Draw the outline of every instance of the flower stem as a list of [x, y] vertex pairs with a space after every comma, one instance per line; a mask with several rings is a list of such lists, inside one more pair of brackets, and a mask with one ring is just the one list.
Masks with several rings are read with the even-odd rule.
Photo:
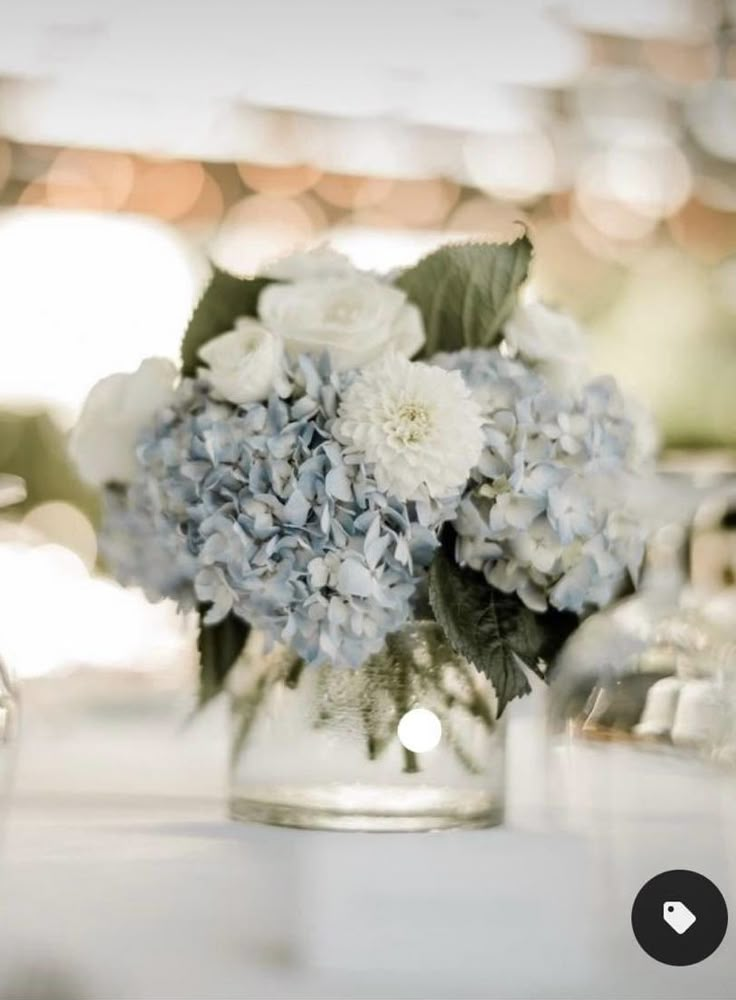
[[[414, 669], [413, 650], [410, 644], [400, 632], [388, 637], [387, 642], [387, 647], [396, 668], [396, 685], [393, 694], [399, 720], [410, 709], [413, 701], [412, 680], [412, 673]], [[421, 770], [416, 753], [402, 745], [404, 761], [403, 773], [417, 773]]]
[[298, 685], [302, 673], [305, 667], [305, 661], [300, 657], [295, 656], [292, 663], [286, 671], [284, 679], [284, 683], [287, 688], [294, 690]]

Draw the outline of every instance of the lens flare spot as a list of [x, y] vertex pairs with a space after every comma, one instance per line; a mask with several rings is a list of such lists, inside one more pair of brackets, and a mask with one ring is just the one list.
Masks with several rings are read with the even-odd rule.
[[416, 753], [422, 753], [430, 751], [436, 748], [441, 740], [442, 732], [442, 726], [440, 720], [436, 714], [430, 710], [422, 708], [415, 708], [404, 714], [398, 724], [398, 739], [406, 749]]

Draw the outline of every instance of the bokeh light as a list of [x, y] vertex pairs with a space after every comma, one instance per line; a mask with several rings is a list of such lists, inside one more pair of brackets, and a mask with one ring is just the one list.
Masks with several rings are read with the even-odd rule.
[[72, 420], [93, 382], [112, 371], [132, 371], [146, 355], [175, 356], [204, 269], [173, 232], [151, 221], [128, 217], [19, 208], [0, 217], [0, 272], [3, 276], [3, 293], [0, 297], [0, 334], [5, 362], [0, 367], [0, 398], [7, 404], [50, 405], [64, 421]]
[[697, 198], [691, 198], [680, 211], [667, 221], [668, 229], [674, 241], [694, 256], [714, 264], [720, 262], [726, 255], [735, 253], [736, 243], [736, 213], [724, 214]]
[[[141, 670], [157, 670], [185, 659], [191, 640], [176, 621], [176, 609], [170, 602], [152, 606], [139, 591], [125, 589], [107, 580], [90, 575], [83, 561], [68, 548], [54, 544], [30, 545], [18, 542], [0, 543], [0, 601], [3, 607], [3, 658], [15, 676], [26, 678], [81, 668], [135, 668]], [[38, 621], [41, 609], [43, 614], [41, 628]]]
[[600, 145], [662, 142], [676, 138], [680, 130], [676, 109], [671, 100], [666, 87], [641, 69], [626, 65], [596, 67], [578, 82], [571, 94], [570, 100], [574, 114], [588, 140]]
[[[639, 227], [629, 221], [638, 216], [650, 219], [658, 219], [673, 214], [687, 201], [691, 188], [691, 172], [686, 158], [678, 148], [669, 144], [636, 146], [612, 148], [588, 157], [579, 167], [576, 177], [576, 198], [583, 211], [599, 228], [617, 237], [629, 238], [647, 232], [646, 223]], [[611, 206], [620, 205], [621, 224], [616, 224]]]
[[694, 90], [687, 101], [686, 110], [687, 121], [690, 129], [698, 141], [707, 152], [730, 161], [736, 161], [736, 94], [736, 80], [721, 79], [712, 81]]
[[440, 226], [459, 198], [460, 189], [458, 184], [441, 178], [436, 179], [396, 180], [380, 204], [381, 211], [395, 218], [399, 223], [409, 227], [432, 226]]
[[529, 221], [527, 213], [518, 206], [492, 200], [483, 196], [476, 195], [462, 201], [449, 217], [446, 225], [448, 232], [473, 235], [500, 242], [507, 242], [517, 238]]
[[715, 62], [715, 55], [713, 46], [705, 42], [698, 44], [692, 44], [685, 41], [680, 42], [666, 39], [649, 39], [642, 44], [641, 53], [644, 60], [659, 75], [667, 80], [682, 84], [692, 84], [705, 81], [712, 75]]
[[178, 219], [178, 224], [184, 228], [191, 227], [198, 231], [202, 228], [213, 227], [219, 222], [224, 212], [225, 201], [221, 188], [209, 173], [205, 173], [202, 186], [195, 202]]
[[237, 168], [244, 184], [258, 192], [279, 197], [292, 197], [310, 189], [318, 182], [321, 176], [321, 171], [315, 167], [307, 165], [281, 166], [269, 166], [252, 163], [238, 163]]
[[643, 245], [656, 231], [657, 221], [640, 213], [623, 203], [612, 198], [578, 193], [570, 219], [570, 224], [577, 238], [587, 247], [588, 251], [598, 256], [630, 262], [628, 254], [632, 246]]
[[364, 227], [354, 224], [333, 230], [331, 234], [331, 244], [352, 259], [358, 267], [383, 273], [409, 265], [446, 242], [446, 234], [441, 231], [425, 230], [409, 231], [399, 227], [379, 229], [374, 226]]
[[313, 204], [303, 205], [296, 199], [277, 198], [261, 194], [248, 196], [231, 208], [211, 244], [209, 251], [214, 262], [222, 268], [237, 274], [251, 273], [265, 261], [283, 254], [297, 245], [307, 242], [314, 236], [316, 229], [314, 213], [316, 209]]
[[97, 544], [95, 528], [82, 511], [68, 503], [57, 501], [49, 501], [36, 506], [23, 518], [22, 525], [49, 543], [60, 545], [72, 551], [90, 571], [94, 568], [97, 558]]
[[202, 193], [205, 181], [205, 173], [201, 164], [188, 161], [145, 161], [139, 163], [136, 168], [130, 194], [125, 207], [129, 212], [154, 215], [162, 219], [172, 221], [182, 218], [192, 211]]
[[345, 209], [360, 209], [377, 205], [384, 201], [390, 194], [393, 186], [393, 181], [389, 179], [370, 177], [329, 174], [325, 174], [316, 185], [316, 191], [323, 199], [332, 205]]
[[63, 209], [85, 209], [95, 211], [114, 211], [124, 207], [133, 186], [134, 172], [133, 158], [127, 155], [85, 150], [66, 149], [61, 151], [54, 159], [45, 177], [45, 203], [51, 207]]
[[554, 189], [557, 182], [557, 165], [554, 147], [549, 137], [539, 130], [520, 133], [500, 133], [492, 136], [480, 135], [469, 136], [465, 143], [463, 152], [469, 179], [473, 185], [499, 197], [524, 203]]

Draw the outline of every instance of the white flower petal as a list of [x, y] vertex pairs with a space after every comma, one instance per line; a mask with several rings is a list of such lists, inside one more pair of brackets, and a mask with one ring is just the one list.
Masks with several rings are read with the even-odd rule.
[[350, 386], [343, 397], [334, 433], [349, 449], [359, 453], [373, 466], [376, 479], [382, 489], [400, 499], [418, 501], [448, 497], [462, 489], [472, 468], [479, 458], [483, 443], [481, 413], [460, 374], [422, 363], [411, 362], [401, 355], [391, 352], [364, 370]]
[[531, 362], [563, 362], [569, 367], [582, 364], [586, 352], [584, 335], [575, 320], [567, 314], [552, 309], [538, 302], [519, 305], [504, 328], [504, 337], [512, 355], [518, 354]]
[[301, 250], [273, 261], [264, 268], [262, 273], [266, 276], [285, 281], [291, 281], [309, 277], [322, 277], [355, 273], [355, 269], [349, 258], [326, 245], [325, 243], [307, 250]]
[[135, 448], [141, 433], [157, 413], [172, 402], [177, 371], [172, 361], [160, 358], [150, 358], [143, 361], [136, 372], [113, 374], [99, 381], [90, 391], [77, 424], [72, 433], [69, 446], [71, 456], [85, 481], [97, 486], [107, 483], [126, 483], [133, 479], [137, 470]]
[[338, 370], [358, 368], [382, 355], [391, 347], [403, 354], [415, 354], [425, 340], [420, 312], [408, 302], [403, 291], [364, 273], [353, 271], [303, 278], [290, 282], [269, 284], [259, 295], [258, 313], [266, 327], [282, 337], [290, 355], [328, 351], [334, 368]]
[[198, 369], [198, 374], [211, 385], [216, 395], [237, 405], [244, 405], [248, 403], [266, 399], [272, 389], [283, 390], [283, 376], [282, 367], [283, 345], [280, 338], [253, 319], [242, 318], [237, 321], [234, 329], [210, 340], [199, 351], [199, 356], [208, 367]]

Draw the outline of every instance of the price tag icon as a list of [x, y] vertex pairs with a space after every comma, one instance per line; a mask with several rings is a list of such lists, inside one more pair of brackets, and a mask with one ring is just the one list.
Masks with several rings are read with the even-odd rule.
[[666, 901], [663, 905], [663, 919], [677, 934], [682, 935], [696, 922], [696, 916], [680, 901]]
[[632, 929], [637, 942], [646, 954], [657, 961], [670, 966], [691, 966], [708, 958], [719, 946], [725, 937], [728, 925], [728, 910], [725, 899], [716, 885], [700, 873], [685, 869], [674, 869], [657, 874], [642, 886], [633, 903], [631, 914]]

